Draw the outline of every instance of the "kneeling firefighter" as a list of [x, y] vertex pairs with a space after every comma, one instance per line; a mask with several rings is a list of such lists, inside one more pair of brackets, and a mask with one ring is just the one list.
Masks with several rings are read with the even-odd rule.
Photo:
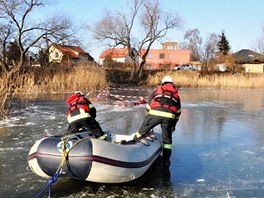
[[86, 98], [84, 93], [80, 92], [81, 91], [76, 91], [76, 92], [67, 97], [67, 103], [69, 107], [67, 114], [67, 118], [69, 125], [67, 132], [68, 133], [73, 133], [87, 131], [87, 130], [91, 132], [97, 139], [105, 140], [107, 136], [103, 131], [101, 127], [95, 118], [96, 118], [96, 109], [91, 102], [91, 101]]
[[160, 124], [162, 129], [163, 149], [163, 166], [167, 169], [170, 165], [170, 160], [172, 149], [172, 133], [175, 129], [177, 123], [181, 114], [181, 103], [180, 98], [178, 94], [178, 90], [174, 84], [171, 76], [165, 76], [162, 80], [161, 84], [153, 91], [149, 98], [148, 104], [146, 106], [148, 113], [144, 118], [143, 122], [141, 126], [137, 132], [134, 139], [139, 139], [146, 133], [156, 126]]

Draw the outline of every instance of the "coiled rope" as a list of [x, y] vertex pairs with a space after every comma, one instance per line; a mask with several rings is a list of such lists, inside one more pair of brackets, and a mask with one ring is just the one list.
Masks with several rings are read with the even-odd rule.
[[51, 191], [52, 185], [56, 182], [58, 178], [61, 174], [62, 173], [62, 169], [66, 160], [67, 160], [69, 152], [73, 149], [72, 148], [82, 141], [89, 138], [89, 137], [85, 138], [81, 138], [77, 141], [67, 150], [67, 144], [69, 140], [70, 139], [63, 140], [65, 139], [61, 138], [62, 142], [62, 156], [60, 164], [54, 175], [49, 179], [47, 183], [44, 187], [37, 195], [35, 198], [39, 198], [48, 188], [48, 198], [51, 198]]
[[52, 185], [56, 182], [59, 176], [61, 175], [63, 166], [66, 159], [67, 159], [68, 155], [69, 150], [68, 152], [66, 148], [66, 147], [68, 140], [66, 140], [66, 141], [62, 139], [62, 158], [60, 164], [58, 168], [53, 176], [53, 177], [50, 178], [47, 183], [44, 187], [37, 195], [35, 198], [39, 198], [47, 189], [47, 188], [49, 189], [48, 192], [48, 198], [51, 198], [51, 189]]

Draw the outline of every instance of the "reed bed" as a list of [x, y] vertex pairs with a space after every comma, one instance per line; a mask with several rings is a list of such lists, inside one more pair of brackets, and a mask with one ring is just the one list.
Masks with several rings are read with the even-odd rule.
[[[107, 72], [104, 68], [80, 66], [81, 67], [75, 67], [65, 70], [65, 68], [57, 71], [42, 71], [34, 70], [36, 71], [17, 76], [13, 79], [15, 83], [11, 86], [15, 86], [15, 94], [25, 95], [43, 93], [64, 93], [79, 90], [88, 92], [102, 89], [108, 86]], [[173, 77], [176, 85], [180, 87], [203, 88], [217, 88], [221, 89], [225, 88], [240, 89], [264, 89], [264, 74], [255, 74], [237, 73], [233, 74], [229, 73], [224, 73], [202, 74], [197, 71], [161, 71], [148, 75], [145, 86], [153, 87], [160, 83], [161, 80], [164, 76], [169, 75]], [[0, 80], [0, 89], [3, 94], [8, 87], [3, 87], [5, 80], [3, 76]], [[122, 85], [121, 81], [118, 85]]]
[[[72, 67], [70, 68], [64, 67], [36, 68], [30, 70], [30, 72], [24, 73], [17, 73], [13, 75], [6, 75], [2, 74], [0, 80], [0, 118], [2, 118], [9, 114], [11, 107], [11, 103], [15, 98], [19, 98], [21, 100], [15, 100], [21, 102], [25, 101], [35, 93], [36, 98], [38, 94], [45, 93], [67, 93], [79, 90], [87, 93], [90, 92], [104, 89], [110, 84], [109, 79], [119, 79], [121, 82], [115, 83], [118, 87], [124, 84], [128, 85], [126, 76], [123, 70], [116, 72], [111, 72], [99, 67], [83, 65], [85, 66]], [[221, 73], [203, 74], [196, 71], [161, 71], [149, 73], [144, 86], [153, 87], [160, 83], [162, 78], [167, 75], [172, 76], [177, 87], [206, 88], [231, 89], [264, 89], [264, 74], [233, 73]], [[17, 101], [16, 104], [21, 107]], [[124, 78], [116, 78], [121, 76]], [[127, 82], [122, 82], [123, 79]]]
[[74, 67], [70, 69], [64, 70], [59, 71], [52, 75], [47, 75], [47, 73], [44, 77], [40, 78], [43, 80], [38, 80], [33, 88], [34, 93], [35, 91], [43, 93], [66, 92], [70, 92], [78, 90], [83, 91], [89, 91], [98, 90], [102, 88], [107, 86], [107, 82], [106, 77], [105, 70], [101, 68], [81, 66], [77, 67]]
[[107, 85], [107, 82], [105, 76], [105, 72], [103, 69], [93, 68], [88, 69], [86, 68], [80, 67], [76, 67], [69, 73], [62, 73], [54, 76], [51, 80], [51, 85], [49, 82], [49, 86], [42, 87], [47, 91], [51, 90], [56, 91], [63, 91], [84, 90], [98, 90]]
[[156, 86], [161, 80], [163, 76], [168, 75], [172, 76], [174, 80], [176, 85], [180, 87], [203, 88], [212, 88], [225, 89], [223, 88], [232, 89], [264, 89], [264, 74], [259, 74], [237, 73], [233, 74], [229, 73], [220, 73], [206, 74], [202, 74], [196, 71], [171, 71], [163, 72], [159, 72], [153, 75], [150, 75], [147, 80], [147, 84], [150, 86]]

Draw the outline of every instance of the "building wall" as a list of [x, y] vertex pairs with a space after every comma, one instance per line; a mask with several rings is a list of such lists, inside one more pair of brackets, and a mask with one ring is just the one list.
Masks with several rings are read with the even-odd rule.
[[49, 62], [61, 62], [63, 55], [61, 52], [52, 46], [51, 46], [49, 50]]
[[161, 67], [165, 65], [166, 65], [172, 69], [177, 65], [186, 64], [190, 63], [190, 50], [177, 50], [159, 49], [150, 49], [149, 53], [146, 60], [146, 64], [149, 70], [150, 69], [162, 69]]
[[245, 70], [245, 72], [250, 73], [263, 73], [264, 71], [264, 64], [244, 64]]
[[54, 62], [65, 63], [69, 65], [77, 64], [81, 63], [85, 63], [89, 61], [94, 61], [91, 59], [93, 59], [88, 53], [86, 54], [82, 54], [77, 51], [73, 50], [69, 51], [69, 50], [64, 54], [58, 49], [52, 45], [51, 45], [49, 49], [49, 62]]
[[[117, 58], [112, 58], [113, 61], [123, 63], [128, 62], [128, 59], [130, 58], [124, 57], [121, 57]], [[102, 65], [105, 59], [106, 58], [100, 58], [99, 60], [99, 64]]]
[[[173, 69], [175, 66], [183, 64], [189, 64], [190, 62], [191, 54], [190, 50], [185, 50], [179, 49], [178, 42], [172, 41], [167, 41], [162, 44], [162, 48], [158, 49], [150, 49], [148, 55], [146, 59], [146, 69], [151, 69], [155, 70], [160, 69]], [[107, 50], [112, 52], [111, 56], [114, 61], [119, 62], [129, 62], [132, 60], [128, 57], [129, 56], [124, 54], [124, 48], [119, 49], [117, 47], [116, 49], [106, 50], [100, 55], [99, 60], [99, 64], [102, 65], [104, 60], [105, 60]], [[143, 49], [140, 53], [144, 54], [146, 50], [147, 49]], [[141, 60], [138, 56], [137, 58], [137, 62], [140, 62]]]
[[174, 50], [179, 49], [179, 47], [178, 42], [172, 41], [168, 41], [163, 43], [162, 44], [162, 49], [169, 49]]

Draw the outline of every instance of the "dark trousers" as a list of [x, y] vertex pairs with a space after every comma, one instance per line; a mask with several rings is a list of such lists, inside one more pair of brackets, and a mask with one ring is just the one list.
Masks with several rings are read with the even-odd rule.
[[91, 131], [92, 133], [96, 138], [101, 136], [104, 135], [104, 132], [103, 132], [101, 127], [97, 121], [93, 118], [84, 118], [86, 119], [82, 119], [69, 124], [69, 127], [67, 131], [69, 133], [74, 133], [82, 131]]
[[156, 126], [160, 124], [161, 126], [162, 131], [162, 135], [163, 143], [166, 144], [172, 144], [172, 130], [174, 126], [175, 128], [175, 122], [173, 119], [156, 116], [148, 114], [148, 115], [145, 116], [142, 124], [138, 131], [142, 136]]
[[[149, 115], [146, 115], [140, 128], [138, 131], [142, 136], [156, 126], [160, 124], [161, 125], [162, 133], [163, 144], [167, 144], [171, 145], [172, 143], [172, 133], [175, 129], [176, 123], [175, 119], [166, 118], [158, 116], [156, 116], [148, 114]], [[170, 159], [172, 151], [170, 148], [163, 148], [163, 166], [165, 169], [170, 167]]]

